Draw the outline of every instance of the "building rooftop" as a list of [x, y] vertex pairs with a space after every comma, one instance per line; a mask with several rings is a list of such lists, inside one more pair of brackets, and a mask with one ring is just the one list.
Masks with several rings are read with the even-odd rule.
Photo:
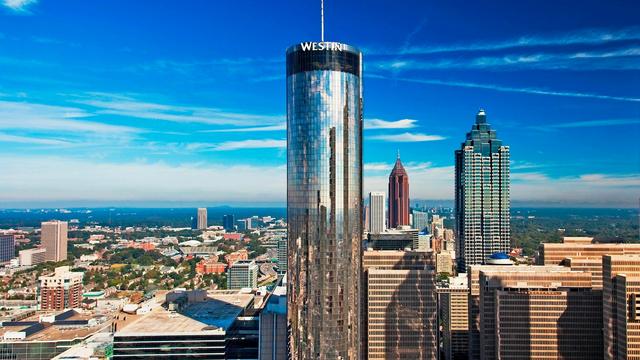
[[117, 335], [163, 334], [164, 335], [192, 333], [200, 333], [219, 332], [228, 330], [237, 318], [253, 299], [253, 294], [242, 293], [235, 291], [216, 291], [207, 293], [206, 301], [190, 303], [183, 312], [173, 312], [159, 306], [155, 308], [149, 313], [142, 316], [134, 322], [124, 327]]
[[[100, 318], [100, 321], [91, 324], [74, 326], [72, 325], [62, 325], [40, 322], [43, 326], [42, 329], [36, 331], [30, 334], [23, 340], [7, 340], [3, 342], [27, 341], [58, 341], [78, 339], [82, 339], [110, 325], [112, 321], [106, 317], [96, 317], [94, 313], [86, 314], [76, 313], [71, 316], [63, 320], [68, 321], [75, 321], [90, 320]], [[10, 326], [0, 326], [0, 345], [3, 338], [7, 332], [18, 332], [23, 331], [35, 323], [39, 323], [41, 312], [35, 315], [24, 319], [17, 323], [25, 323], [24, 325]]]

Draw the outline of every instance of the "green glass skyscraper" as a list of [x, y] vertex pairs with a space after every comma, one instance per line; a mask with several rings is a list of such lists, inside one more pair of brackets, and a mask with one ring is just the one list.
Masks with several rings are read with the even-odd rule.
[[510, 165], [509, 147], [504, 145], [487, 122], [484, 110], [480, 110], [476, 116], [476, 121], [459, 150], [455, 150], [455, 213], [456, 217], [458, 272], [465, 272], [469, 265], [483, 264], [490, 255], [497, 252], [508, 252], [510, 248]]

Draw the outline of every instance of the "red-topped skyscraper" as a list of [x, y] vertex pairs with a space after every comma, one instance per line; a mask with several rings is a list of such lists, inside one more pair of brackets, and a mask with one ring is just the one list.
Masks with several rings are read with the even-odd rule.
[[409, 181], [407, 173], [401, 162], [399, 151], [396, 162], [396, 163], [389, 177], [389, 191], [388, 224], [389, 228], [395, 228], [401, 225], [409, 225]]

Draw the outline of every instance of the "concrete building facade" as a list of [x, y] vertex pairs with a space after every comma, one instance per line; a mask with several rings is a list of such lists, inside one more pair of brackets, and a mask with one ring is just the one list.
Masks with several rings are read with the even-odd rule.
[[385, 223], [385, 192], [369, 192], [369, 232], [375, 234], [384, 232], [386, 228]]
[[227, 277], [228, 289], [238, 289], [247, 288], [256, 289], [257, 285], [258, 265], [253, 260], [238, 260], [230, 266]]
[[366, 334], [363, 341], [367, 359], [435, 359], [437, 354], [437, 302], [436, 298], [434, 262], [431, 252], [379, 251], [372, 250], [363, 252], [363, 267], [365, 274], [364, 287], [366, 291], [363, 301], [365, 309]]
[[48, 221], [41, 223], [41, 244], [46, 250], [46, 261], [53, 261], [57, 262], [67, 260], [68, 224], [66, 221]]
[[621, 359], [640, 359], [640, 307], [639, 303], [640, 297], [640, 255], [604, 255], [603, 260], [603, 311], [604, 333], [604, 358], [608, 360]]

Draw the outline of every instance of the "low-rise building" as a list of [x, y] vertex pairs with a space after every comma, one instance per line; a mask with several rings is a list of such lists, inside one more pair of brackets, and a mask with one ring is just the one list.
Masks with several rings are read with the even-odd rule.
[[155, 306], [144, 315], [131, 315], [134, 319], [115, 332], [113, 346], [113, 359], [151, 358], [200, 359], [224, 359], [228, 358], [239, 359], [258, 359], [257, 346], [245, 343], [245, 349], [234, 330], [243, 314], [253, 302], [254, 295], [235, 291], [219, 291], [205, 292], [197, 290], [195, 291], [175, 291], [167, 294], [167, 301], [161, 306]]
[[32, 266], [46, 261], [46, 254], [47, 250], [44, 248], [33, 248], [19, 251], [19, 260], [20, 266]]
[[257, 289], [257, 277], [259, 268], [255, 261], [245, 260], [238, 260], [229, 267], [227, 278], [228, 288], [231, 289], [240, 289], [244, 288]]
[[217, 262], [217, 257], [214, 259], [206, 259], [199, 262], [196, 266], [196, 272], [200, 274], [223, 274], [226, 270], [226, 264]]

